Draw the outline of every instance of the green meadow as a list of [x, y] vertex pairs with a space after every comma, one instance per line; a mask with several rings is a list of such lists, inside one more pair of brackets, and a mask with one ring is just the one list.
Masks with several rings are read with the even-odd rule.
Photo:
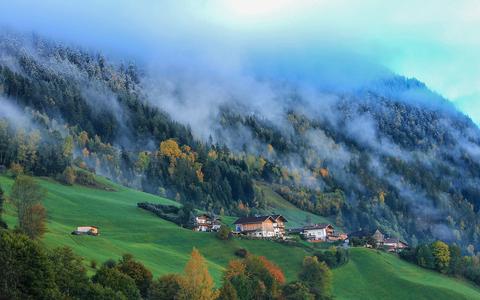
[[[65, 186], [49, 179], [38, 179], [39, 183], [49, 192], [44, 203], [48, 214], [48, 231], [43, 240], [48, 247], [69, 246], [78, 254], [85, 258], [86, 264], [93, 260], [100, 263], [110, 258], [116, 259], [125, 253], [130, 253], [143, 262], [156, 275], [174, 272], [181, 272], [188, 259], [193, 247], [198, 248], [208, 261], [210, 271], [217, 283], [220, 283], [222, 273], [229, 260], [233, 259], [235, 250], [243, 248], [258, 255], [264, 255], [282, 267], [288, 279], [295, 279], [304, 256], [308, 254], [304, 249], [280, 244], [272, 241], [242, 240], [221, 241], [211, 233], [201, 233], [179, 227], [137, 207], [137, 202], [148, 202], [166, 204], [177, 204], [176, 202], [109, 183], [117, 191], [107, 191], [77, 186]], [[83, 225], [94, 225], [100, 227], [100, 236], [75, 236], [70, 234], [76, 227]], [[11, 228], [16, 223], [12, 207], [7, 207], [6, 219]], [[0, 184], [8, 192], [13, 183], [12, 179], [0, 176]]]
[[367, 300], [384, 299], [410, 299], [414, 300], [427, 299], [480, 299], [480, 289], [467, 282], [448, 277], [435, 272], [423, 269], [402, 260], [392, 254], [364, 248], [351, 248], [350, 253], [350, 261], [345, 265], [333, 271], [334, 277], [333, 291], [337, 299], [363, 299]]
[[[304, 256], [309, 255], [314, 248], [289, 246], [275, 242], [259, 240], [240, 240], [222, 241], [217, 239], [214, 234], [194, 232], [177, 226], [137, 207], [138, 202], [147, 202], [179, 205], [174, 201], [130, 189], [107, 182], [116, 191], [108, 191], [78, 186], [66, 186], [49, 179], [37, 178], [38, 182], [49, 192], [44, 204], [48, 214], [48, 231], [42, 241], [49, 247], [69, 246], [79, 255], [83, 257], [87, 266], [93, 259], [99, 263], [111, 258], [118, 259], [123, 253], [130, 253], [145, 264], [157, 276], [173, 272], [177, 273], [182, 271], [193, 247], [198, 248], [208, 261], [209, 269], [217, 284], [221, 283], [222, 272], [230, 259], [234, 258], [234, 251], [240, 248], [245, 248], [252, 253], [265, 256], [276, 263], [283, 269], [288, 280], [295, 280]], [[336, 299], [480, 299], [480, 290], [468, 283], [425, 270], [405, 262], [392, 255], [365, 249], [356, 248], [351, 250], [351, 259], [349, 263], [333, 271], [334, 275], [333, 291]], [[292, 221], [289, 225], [300, 225], [306, 217], [306, 213], [294, 207], [270, 190], [271, 210], [283, 214]], [[76, 227], [83, 225], [94, 225], [100, 227], [100, 237], [70, 235]], [[15, 226], [15, 214], [12, 207], [8, 204], [5, 218], [11, 228]], [[12, 179], [0, 176], [0, 184], [8, 193], [13, 183]], [[313, 222], [321, 222], [326, 220], [312, 214]], [[235, 219], [227, 216], [229, 222]]]

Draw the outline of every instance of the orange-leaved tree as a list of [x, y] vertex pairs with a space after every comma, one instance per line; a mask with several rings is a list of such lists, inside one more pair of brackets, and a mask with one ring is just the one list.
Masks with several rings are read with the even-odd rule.
[[258, 257], [260, 260], [271, 275], [277, 282], [283, 285], [285, 282], [285, 276], [281, 268], [276, 265], [263, 256]]
[[184, 300], [210, 300], [218, 298], [218, 292], [214, 288], [214, 283], [212, 278], [209, 273], [206, 261], [197, 249], [193, 248], [190, 259], [187, 264], [184, 271], [182, 286], [181, 290], [179, 294], [179, 299]]

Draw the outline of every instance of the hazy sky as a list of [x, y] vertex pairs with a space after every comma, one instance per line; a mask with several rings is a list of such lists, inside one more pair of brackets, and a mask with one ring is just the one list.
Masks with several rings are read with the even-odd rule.
[[[426, 83], [429, 87], [455, 102], [459, 108], [480, 124], [480, 0], [428, 0], [420, 1], [408, 0], [396, 1], [374, 0], [229, 0], [166, 1], [130, 0], [46, 0], [42, 1], [0, 0], [0, 24], [23, 30], [34, 30], [40, 33], [104, 51], [108, 54], [146, 60], [165, 60], [171, 63], [188, 61], [192, 65], [212, 66], [210, 71], [220, 72], [241, 67], [245, 62], [245, 58], [257, 55], [271, 57], [274, 64], [276, 57], [313, 57], [319, 53], [341, 53], [359, 57], [367, 61], [380, 64], [406, 77], [415, 77]], [[294, 62], [308, 64], [308, 59], [301, 59]]]

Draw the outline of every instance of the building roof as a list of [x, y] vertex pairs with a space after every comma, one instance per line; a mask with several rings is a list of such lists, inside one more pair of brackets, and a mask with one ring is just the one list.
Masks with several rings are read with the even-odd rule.
[[264, 222], [269, 219], [273, 222], [276, 221], [270, 216], [255, 216], [251, 217], [242, 217], [238, 219], [233, 223], [236, 224], [249, 224], [260, 223]]
[[288, 220], [284, 217], [281, 215], [271, 215], [272, 219], [276, 221], [277, 220], [281, 218], [282, 220], [283, 218], [283, 222], [288, 222]]
[[407, 243], [402, 241], [398, 238], [388, 238], [384, 239], [384, 245], [385, 243], [390, 244], [397, 243], [401, 243], [408, 246], [408, 244]]
[[384, 243], [396, 243], [400, 242], [400, 240], [396, 238], [385, 238], [384, 241]]
[[332, 227], [332, 228], [334, 227], [330, 224], [322, 223], [324, 224], [317, 224], [306, 226], [303, 227], [303, 230], [311, 230], [324, 229], [328, 227]]
[[203, 213], [201, 214], [196, 215], [196, 218], [199, 218], [204, 217], [208, 219], [217, 220], [221, 220], [221, 218], [212, 214]]
[[204, 214], [200, 214], [195, 217], [199, 218], [204, 217], [208, 219], [212, 219], [212, 218], [209, 214], [203, 213]]

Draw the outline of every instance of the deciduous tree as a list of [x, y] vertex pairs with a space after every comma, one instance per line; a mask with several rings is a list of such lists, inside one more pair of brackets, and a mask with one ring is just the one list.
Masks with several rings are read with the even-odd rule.
[[127, 275], [133, 279], [143, 298], [146, 298], [150, 285], [152, 281], [152, 273], [141, 263], [135, 260], [131, 254], [124, 254], [122, 258], [116, 267], [123, 273]]
[[299, 275], [299, 279], [308, 287], [310, 292], [314, 295], [316, 300], [325, 299], [331, 299], [331, 293], [332, 275], [330, 270], [327, 265], [323, 262], [318, 261], [317, 257], [313, 256], [307, 256], [304, 260], [302, 269]]
[[194, 248], [191, 253], [191, 257], [184, 270], [184, 279], [182, 283], [182, 287], [180, 292], [179, 299], [184, 300], [209, 300], [216, 299], [218, 295], [217, 291], [214, 290], [214, 282], [208, 271], [208, 268], [205, 260], [198, 250]]
[[101, 284], [103, 287], [112, 289], [112, 290], [121, 292], [128, 300], [137, 300], [141, 299], [140, 293], [133, 279], [127, 275], [123, 273], [116, 268], [111, 268], [104, 264], [91, 279], [95, 283]]
[[51, 264], [44, 249], [35, 241], [30, 240], [27, 236], [11, 232], [4, 230], [0, 230], [0, 265], [1, 269], [0, 282], [0, 295], [6, 299], [59, 299], [59, 292], [55, 284], [54, 275]]
[[432, 246], [432, 253], [434, 258], [435, 264], [436, 269], [441, 272], [444, 273], [448, 271], [450, 260], [450, 253], [449, 246], [445, 243], [441, 241], [437, 241], [433, 243], [432, 242], [431, 248]]
[[33, 178], [26, 176], [18, 176], [12, 188], [11, 197], [13, 203], [17, 209], [19, 229], [26, 233], [31, 238], [36, 238], [41, 236], [45, 231], [45, 224], [46, 214], [45, 210], [41, 204], [41, 202], [46, 195], [46, 191], [38, 185]]
[[183, 279], [180, 275], [174, 274], [168, 274], [170, 275], [165, 275], [153, 281], [149, 290], [148, 298], [146, 299], [153, 300], [179, 300], [179, 292], [182, 287], [182, 283]]

